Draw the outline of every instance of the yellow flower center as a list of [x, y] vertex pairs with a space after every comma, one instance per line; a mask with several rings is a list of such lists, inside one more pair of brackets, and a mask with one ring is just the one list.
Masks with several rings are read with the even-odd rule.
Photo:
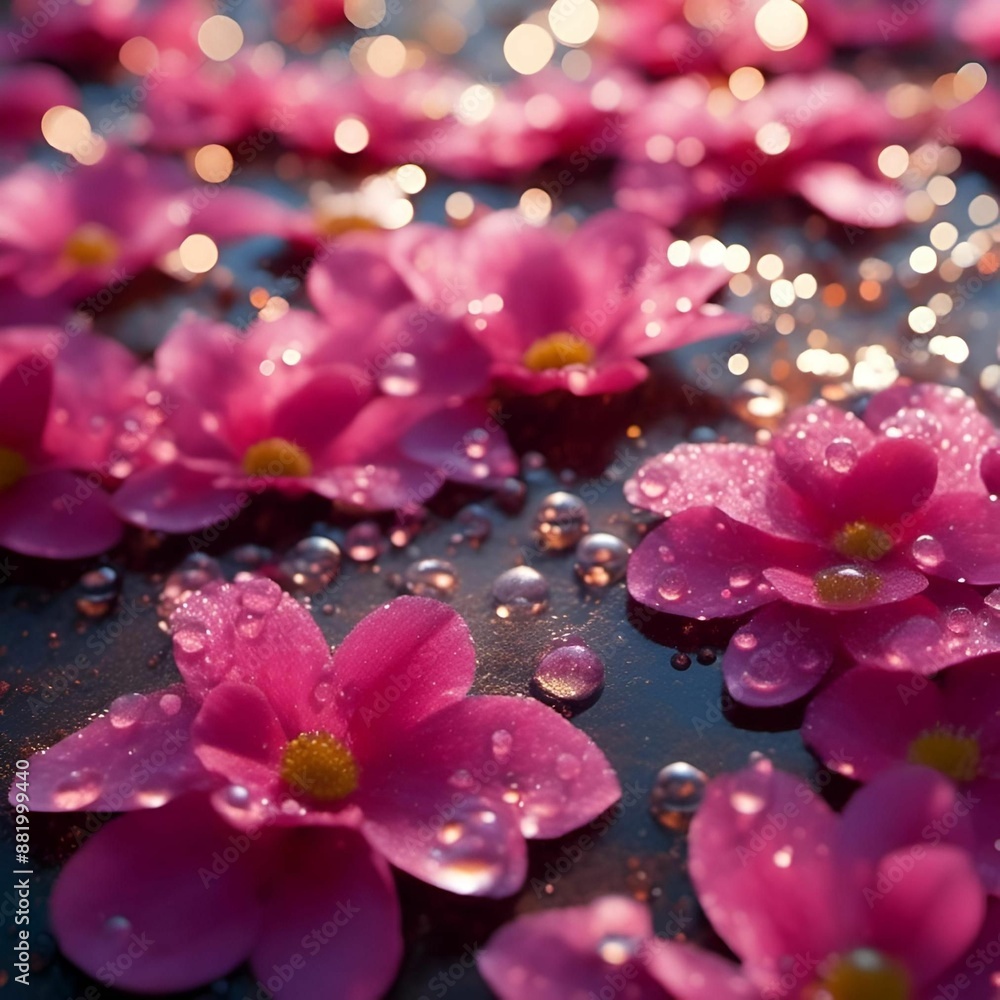
[[18, 482], [26, 473], [28, 469], [28, 464], [19, 452], [0, 446], [0, 493]]
[[523, 357], [523, 365], [530, 370], [537, 372], [560, 369], [576, 365], [588, 365], [593, 361], [595, 354], [593, 346], [587, 341], [569, 332], [557, 332], [535, 341], [526, 351]]
[[806, 989], [803, 994], [803, 1000], [911, 1000], [913, 994], [909, 974], [905, 968], [874, 949], [861, 948], [838, 959], [826, 976]]
[[340, 213], [334, 210], [320, 208], [315, 211], [315, 226], [318, 234], [331, 237], [339, 236], [352, 231], [367, 231], [380, 229], [379, 225], [371, 218], [355, 212]]
[[119, 256], [119, 244], [113, 233], [103, 226], [96, 223], [85, 223], [71, 234], [64, 247], [64, 256], [73, 263], [81, 267], [108, 265], [116, 261]]
[[880, 559], [892, 549], [892, 539], [888, 533], [866, 521], [857, 521], [845, 525], [834, 538], [834, 547], [842, 555], [849, 558], [876, 561]]
[[294, 477], [305, 477], [312, 474], [313, 469], [310, 457], [302, 448], [283, 438], [270, 438], [252, 445], [246, 450], [243, 460], [244, 471], [251, 475], [260, 475]]
[[909, 762], [934, 768], [956, 781], [971, 781], [977, 776], [980, 763], [980, 749], [978, 741], [974, 737], [962, 735], [945, 726], [940, 725], [923, 733], [910, 744], [908, 755]]
[[359, 773], [355, 758], [346, 746], [329, 733], [319, 731], [302, 734], [288, 743], [283, 753], [280, 773], [282, 778], [296, 793], [306, 795], [314, 799], [325, 801], [339, 800], [349, 795], [357, 789]]
[[862, 602], [875, 595], [882, 587], [882, 578], [876, 571], [856, 566], [840, 566], [826, 569], [817, 573], [814, 578], [814, 585], [817, 596], [826, 604], [853, 604]]

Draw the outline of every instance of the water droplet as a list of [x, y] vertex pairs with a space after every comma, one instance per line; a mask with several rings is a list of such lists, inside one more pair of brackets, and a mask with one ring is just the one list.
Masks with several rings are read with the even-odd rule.
[[606, 935], [598, 942], [597, 953], [604, 962], [614, 966], [620, 966], [631, 960], [637, 953], [639, 942], [636, 938], [622, 935]]
[[539, 662], [532, 679], [534, 687], [544, 700], [575, 705], [581, 705], [593, 699], [605, 685], [605, 666], [597, 654], [580, 640], [575, 638], [546, 652]]
[[478, 548], [492, 534], [492, 521], [486, 509], [478, 504], [471, 504], [460, 511], [456, 517], [458, 531], [450, 537], [452, 544], [468, 543], [472, 548]]
[[146, 697], [140, 693], [124, 694], [117, 698], [111, 703], [108, 713], [108, 719], [114, 728], [121, 729], [128, 728], [140, 720], [144, 713], [146, 705]]
[[737, 567], [730, 573], [729, 580], [730, 587], [736, 590], [743, 589], [750, 586], [754, 581], [756, 577], [756, 573], [752, 570], [746, 567]]
[[985, 605], [993, 611], [1000, 613], [1000, 586], [989, 593], [984, 599]]
[[731, 641], [736, 648], [746, 651], [754, 650], [758, 644], [758, 640], [756, 636], [749, 632], [742, 631], [736, 633]]
[[940, 541], [931, 535], [921, 535], [911, 544], [911, 552], [916, 562], [925, 569], [932, 570], [940, 566], [945, 561], [945, 551]]
[[473, 798], [459, 805], [450, 819], [439, 830], [430, 851], [430, 859], [436, 868], [432, 882], [450, 891], [462, 894], [482, 893], [501, 882], [507, 873], [508, 859], [517, 856], [515, 848], [522, 836], [515, 824], [503, 824], [489, 803]]
[[175, 647], [188, 654], [197, 655], [203, 652], [206, 644], [207, 635], [203, 627], [195, 625], [186, 625], [174, 632], [173, 639]]
[[313, 691], [313, 696], [318, 703], [325, 704], [331, 701], [335, 695], [337, 689], [335, 683], [327, 680], [321, 680], [316, 685]]
[[517, 514], [523, 509], [527, 494], [527, 488], [525, 482], [513, 477], [507, 477], [494, 494], [495, 501], [502, 510], [509, 514]]
[[965, 636], [969, 635], [975, 625], [975, 616], [971, 610], [965, 607], [958, 607], [948, 611], [945, 619], [945, 623], [948, 630], [956, 635]]
[[582, 769], [581, 761], [574, 755], [567, 753], [561, 753], [556, 760], [556, 773], [559, 778], [564, 781], [571, 781], [578, 777]]
[[509, 760], [512, 751], [513, 737], [509, 731], [504, 729], [499, 729], [492, 734], [491, 741], [492, 750], [494, 758], [498, 763], [504, 763]]
[[574, 567], [577, 574], [584, 583], [591, 586], [605, 587], [617, 582], [624, 577], [627, 567], [630, 550], [627, 544], [618, 537], [608, 533], [593, 533], [583, 537], [577, 546]]
[[236, 632], [241, 638], [252, 641], [258, 638], [263, 630], [264, 622], [263, 617], [252, 615], [246, 615], [236, 621], [234, 627]]
[[315, 595], [326, 589], [338, 575], [341, 563], [341, 553], [339, 547], [332, 539], [322, 536], [314, 535], [301, 540], [284, 556], [279, 565], [279, 573], [285, 585], [303, 595]]
[[459, 582], [457, 569], [453, 564], [445, 560], [434, 558], [423, 558], [409, 565], [403, 575], [403, 587], [409, 594], [444, 599], [453, 596], [457, 589]]
[[190, 598], [193, 593], [210, 583], [223, 579], [221, 567], [215, 559], [203, 553], [194, 553], [183, 560], [176, 570], [168, 576], [161, 591], [157, 606], [158, 616], [162, 619], [168, 619], [178, 607]]
[[275, 609], [281, 601], [282, 591], [276, 583], [268, 579], [261, 578], [248, 582], [242, 586], [239, 600], [242, 607], [252, 615], [263, 615]]
[[495, 579], [492, 590], [492, 595], [496, 603], [496, 615], [501, 618], [524, 618], [541, 613], [548, 605], [550, 591], [547, 582], [539, 572], [528, 566], [519, 566], [506, 571]]
[[860, 604], [873, 597], [882, 587], [882, 577], [877, 571], [864, 567], [849, 565], [821, 569], [814, 577], [814, 585], [818, 598], [827, 604]]
[[159, 706], [161, 710], [165, 715], [170, 716], [176, 715], [180, 710], [182, 706], [181, 698], [177, 695], [172, 693], [166, 693], [159, 698]]
[[170, 798], [170, 794], [166, 790], [158, 789], [146, 789], [138, 792], [135, 797], [137, 803], [144, 808], [159, 808], [168, 802]]
[[243, 785], [233, 784], [226, 787], [223, 791], [223, 797], [226, 803], [231, 807], [241, 809], [246, 807], [250, 801], [250, 794], [248, 789]]
[[784, 846], [776, 851], [773, 856], [773, 861], [776, 866], [780, 868], [786, 868], [790, 867], [795, 852], [791, 846]]
[[416, 509], [408, 508], [397, 513], [397, 521], [390, 531], [389, 538], [392, 545], [397, 548], [404, 548], [410, 544], [417, 535], [426, 521], [427, 513], [425, 509], [421, 507]]
[[848, 438], [836, 438], [828, 444], [825, 450], [825, 459], [830, 468], [839, 473], [844, 474], [849, 473], [854, 467], [858, 459], [858, 453], [853, 443]]
[[580, 498], [570, 493], [560, 491], [551, 494], [544, 498], [535, 518], [535, 534], [542, 549], [560, 551], [576, 545], [589, 529], [589, 516], [587, 508]]
[[85, 573], [80, 580], [81, 595], [76, 599], [76, 607], [79, 612], [89, 617], [100, 617], [108, 614], [115, 604], [121, 589], [121, 577], [112, 567], [102, 566]]
[[406, 352], [399, 352], [387, 359], [378, 378], [378, 386], [386, 395], [400, 397], [407, 397], [415, 395], [420, 389], [421, 372], [418, 360], [414, 355]]
[[384, 541], [378, 524], [373, 521], [363, 521], [353, 525], [345, 534], [345, 546], [347, 554], [353, 561], [361, 563], [371, 562], [378, 558], [384, 547]]
[[686, 576], [682, 570], [673, 568], [665, 570], [661, 576], [658, 591], [661, 598], [668, 602], [675, 602], [685, 597], [688, 591]]
[[658, 772], [650, 798], [650, 812], [662, 826], [677, 830], [686, 829], [691, 817], [701, 804], [708, 778], [705, 773], [687, 762], [679, 761], [666, 766]]
[[102, 791], [102, 777], [95, 771], [87, 769], [72, 772], [55, 789], [53, 796], [53, 802], [61, 810], [74, 811], [84, 809], [98, 799]]
[[703, 647], [696, 653], [696, 657], [700, 665], [710, 665], [716, 662], [717, 656], [717, 652], [709, 647]]
[[676, 670], [683, 671], [689, 669], [692, 663], [690, 655], [680, 652], [676, 652], [671, 657], [670, 664]]

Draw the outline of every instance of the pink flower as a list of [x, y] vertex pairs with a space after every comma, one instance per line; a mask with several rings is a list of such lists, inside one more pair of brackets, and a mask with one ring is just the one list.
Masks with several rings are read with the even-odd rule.
[[[327, 287], [318, 273], [309, 282], [315, 299], [330, 308], [331, 325], [313, 314], [293, 309], [271, 322], [260, 319], [245, 330], [191, 316], [183, 317], [156, 352], [156, 377], [174, 401], [173, 412], [149, 447], [150, 466], [132, 475], [115, 496], [115, 506], [124, 518], [139, 525], [175, 532], [191, 531], [233, 516], [268, 487], [295, 497], [311, 491], [351, 508], [386, 509], [416, 506], [434, 494], [445, 479], [488, 485], [514, 473], [517, 464], [501, 431], [480, 402], [464, 402], [483, 381], [468, 366], [445, 366], [459, 356], [450, 350], [452, 331], [425, 323], [422, 341], [389, 339], [378, 332], [379, 310], [390, 306], [391, 295], [368, 256], [330, 250], [330, 260], [352, 261], [359, 284]], [[357, 337], [357, 330], [372, 330], [370, 340]]]
[[642, 217], [615, 211], [600, 213], [569, 234], [550, 224], [535, 227], [514, 211], [492, 212], [461, 231], [416, 224], [390, 236], [393, 259], [418, 301], [462, 322], [471, 337], [490, 353], [492, 377], [515, 391], [534, 394], [562, 388], [580, 396], [625, 390], [644, 380], [647, 370], [637, 359], [740, 328], [746, 320], [706, 301], [728, 280], [724, 271], [697, 265], [673, 267], [666, 258], [671, 237]]
[[975, 51], [990, 58], [1000, 57], [1000, 20], [996, 6], [987, 0], [964, 0], [958, 7], [954, 24], [956, 36]]
[[42, 142], [41, 122], [46, 111], [55, 106], [79, 107], [80, 95], [78, 89], [68, 77], [53, 67], [41, 64], [27, 64], [0, 69], [0, 104], [4, 109], [4, 122], [0, 137], [0, 147], [12, 147], [17, 149]]
[[0, 543], [20, 553], [49, 558], [76, 558], [97, 554], [117, 544], [123, 529], [103, 488], [117, 477], [112, 453], [126, 413], [137, 404], [142, 381], [134, 358], [117, 343], [78, 330], [71, 336], [61, 329], [27, 328], [0, 329], [0, 513]]
[[188, 234], [203, 233], [218, 243], [257, 234], [278, 232], [290, 213], [269, 198], [249, 190], [196, 184], [176, 162], [150, 158], [123, 148], [109, 148], [93, 166], [72, 165], [65, 176], [38, 164], [25, 165], [0, 180], [0, 278], [10, 278], [26, 296], [57, 297], [68, 305], [101, 288], [114, 294], [166, 254], [177, 250]]
[[891, 141], [906, 141], [919, 135], [920, 119], [903, 124], [889, 113], [882, 95], [869, 93], [855, 78], [827, 70], [810, 76], [779, 76], [747, 101], [738, 100], [727, 91], [714, 91], [701, 76], [684, 77], [660, 83], [630, 119], [625, 134], [624, 158], [616, 176], [616, 203], [623, 208], [645, 213], [669, 226], [692, 214], [737, 198], [797, 194], [835, 220], [859, 227], [888, 226], [903, 220], [905, 190], [878, 170], [877, 155]]
[[653, 938], [649, 915], [631, 900], [608, 896], [585, 907], [527, 915], [499, 931], [481, 952], [480, 969], [501, 1000], [561, 1000], [568, 996], [628, 996], [641, 1000], [767, 1000], [777, 996], [800, 1000], [930, 1000], [964, 968], [969, 997], [992, 997], [989, 970], [997, 965], [992, 953], [984, 956], [976, 976], [970, 975], [980, 947], [991, 943], [1000, 929], [1000, 910], [987, 911], [984, 893], [960, 837], [935, 834], [964, 803], [947, 780], [926, 768], [900, 767], [856, 793], [840, 817], [803, 780], [773, 770], [766, 759], [740, 772], [714, 779], [692, 824], [689, 840], [690, 871], [703, 910], [741, 965], [692, 945]]
[[[357, 830], [392, 864], [427, 882], [461, 894], [506, 896], [520, 888], [526, 871], [526, 839], [559, 837], [593, 818], [617, 800], [621, 789], [607, 761], [590, 739], [553, 710], [529, 698], [467, 695], [475, 670], [475, 653], [467, 627], [454, 611], [433, 599], [401, 597], [364, 618], [331, 656], [326, 639], [307, 612], [270, 580], [260, 579], [240, 584], [211, 585], [184, 604], [172, 618], [175, 657], [185, 683], [145, 697], [130, 694], [114, 702], [107, 714], [31, 761], [32, 809], [149, 809], [194, 792], [209, 794], [217, 812], [236, 828], [253, 833], [263, 827], [313, 827]], [[160, 759], [141, 782], [127, 777], [138, 759], [151, 758], [158, 748]]]
[[1000, 824], [1000, 747], [1000, 660], [995, 657], [955, 666], [931, 679], [917, 673], [891, 672], [867, 668], [850, 671], [819, 692], [810, 703], [802, 729], [803, 738], [827, 767], [865, 783], [898, 763], [907, 761], [935, 768], [953, 780], [975, 806], [968, 811], [975, 836], [975, 853], [981, 878], [991, 893], [1000, 894], [1000, 856], [995, 845]]
[[[1000, 510], [979, 477], [980, 456], [997, 440], [994, 427], [960, 391], [926, 385], [896, 387], [874, 397], [863, 420], [823, 402], [794, 411], [765, 447], [736, 444], [683, 445], [646, 463], [624, 489], [631, 503], [671, 517], [638, 545], [629, 566], [629, 590], [634, 598], [661, 611], [704, 619], [733, 616], [763, 608], [733, 639], [723, 665], [733, 696], [750, 704], [782, 704], [810, 691], [831, 665], [834, 650], [827, 636], [839, 630], [849, 648], [883, 651], [886, 666], [908, 669], [924, 655], [931, 670], [996, 647], [996, 629], [982, 610], [982, 597], [971, 588], [935, 587], [928, 601], [909, 604], [933, 580], [992, 585], [1000, 580]], [[817, 616], [811, 609], [828, 612], [867, 611], [869, 618]], [[960, 610], [961, 623], [952, 628], [952, 614]], [[876, 620], [884, 626], [884, 637], [871, 627]]]

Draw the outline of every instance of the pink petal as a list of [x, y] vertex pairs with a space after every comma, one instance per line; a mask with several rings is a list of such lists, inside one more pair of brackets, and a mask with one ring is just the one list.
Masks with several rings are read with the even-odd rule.
[[702, 619], [733, 616], [773, 601], [777, 595], [766, 578], [772, 566], [821, 559], [821, 551], [806, 545], [771, 537], [752, 527], [741, 524], [714, 508], [698, 507], [682, 511], [649, 533], [635, 550], [628, 567], [628, 590], [635, 599], [660, 611]]
[[988, 902], [986, 916], [976, 940], [968, 946], [966, 953], [959, 956], [951, 967], [938, 975], [935, 986], [927, 986], [928, 994], [934, 1000], [987, 1000], [997, 1000], [997, 976], [1000, 972], [1000, 958], [996, 944], [1000, 937], [1000, 900], [992, 899]]
[[[112, 973], [116, 987], [128, 990], [166, 993], [191, 989], [224, 975], [248, 957], [266, 910], [259, 888], [271, 856], [269, 835], [256, 842], [225, 825], [201, 796], [182, 799], [160, 810], [132, 812], [100, 830], [75, 853], [60, 873], [50, 900], [52, 927], [63, 953], [98, 980]], [[230, 850], [237, 855], [237, 862], [227, 865], [222, 855]]]
[[723, 673], [728, 691], [738, 702], [757, 707], [788, 704], [808, 693], [821, 681], [832, 664], [836, 646], [834, 621], [808, 611], [800, 606], [776, 602], [757, 611], [751, 620], [735, 633], [723, 657]]
[[122, 518], [141, 527], [181, 534], [196, 532], [209, 526], [238, 516], [249, 503], [249, 492], [232, 487], [216, 485], [216, 476], [176, 463], [149, 467], [132, 474], [113, 497], [114, 508]]
[[802, 780], [772, 769], [767, 760], [738, 772], [718, 777], [709, 783], [702, 803], [692, 823], [689, 839], [690, 870], [702, 907], [720, 936], [746, 963], [772, 970], [783, 955], [832, 953], [850, 941], [861, 911], [861, 900], [846, 892], [830, 850], [836, 838], [837, 818], [819, 796]]
[[403, 952], [399, 907], [389, 869], [356, 832], [340, 829], [300, 829], [284, 841], [281, 871], [264, 914], [263, 925], [251, 957], [252, 970], [260, 983], [281, 985], [271, 990], [285, 1000], [305, 1000], [334, 995], [341, 1000], [377, 1000], [386, 994], [395, 977]]
[[924, 731], [948, 722], [945, 699], [938, 686], [921, 675], [856, 667], [835, 680], [810, 701], [802, 728], [803, 741], [812, 748], [826, 767], [859, 781], [867, 781], [890, 766], [907, 761], [910, 743]]
[[940, 544], [943, 559], [926, 571], [941, 577], [976, 584], [1000, 584], [1000, 502], [983, 495], [968, 493], [938, 495], [922, 512], [919, 521], [920, 536], [929, 536]]
[[40, 370], [33, 365], [34, 356], [28, 355], [21, 358], [3, 359], [9, 362], [9, 367], [0, 380], [0, 441], [5, 446], [19, 452], [26, 457], [34, 457], [39, 449], [48, 418], [53, 389], [53, 363], [46, 360]]
[[110, 710], [52, 747], [31, 757], [30, 806], [35, 811], [77, 811], [84, 810], [113, 812], [157, 807], [189, 791], [210, 788], [214, 783], [193, 753], [190, 730], [198, 705], [181, 683], [148, 695], [128, 694], [113, 701]]
[[991, 495], [1000, 495], [1000, 448], [994, 446], [982, 455], [980, 470], [984, 484]]
[[400, 597], [369, 614], [353, 628], [335, 652], [332, 671], [345, 711], [350, 712], [350, 742], [355, 752], [364, 758], [377, 754], [388, 742], [396, 740], [434, 713], [462, 699], [471, 685], [475, 670], [475, 650], [466, 624], [454, 610], [437, 600], [419, 597]]
[[113, 511], [110, 499], [101, 489], [92, 487], [85, 479], [65, 470], [53, 470], [28, 475], [0, 494], [0, 544], [24, 554], [54, 559], [73, 559], [98, 554], [114, 547], [123, 535], [123, 524]]
[[881, 228], [895, 225], [906, 218], [903, 193], [898, 186], [884, 180], [870, 178], [849, 163], [812, 161], [803, 165], [788, 178], [788, 186], [833, 219], [845, 223], [848, 227]]
[[651, 941], [647, 954], [647, 962], [651, 973], [675, 1000], [759, 1000], [760, 992], [742, 973], [739, 967], [725, 958], [695, 946], [667, 940]]
[[312, 695], [322, 675], [329, 670], [331, 661], [328, 643], [309, 613], [273, 581], [260, 578], [246, 582], [209, 585], [195, 594], [173, 614], [171, 621], [175, 660], [191, 691], [201, 697], [223, 680], [253, 685], [263, 694], [286, 733], [295, 730], [308, 706], [316, 705]]
[[997, 781], [993, 776], [986, 778], [979, 778], [965, 787], [974, 837], [973, 852], [979, 876], [987, 892], [994, 896], [1000, 896], [1000, 852], [996, 845], [1000, 828], [1000, 797], [997, 793]]
[[[874, 564], [855, 565], [845, 562], [832, 562], [830, 556], [817, 560], [810, 560], [811, 565], [800, 558], [798, 565], [806, 564], [805, 571], [779, 566], [764, 569], [764, 579], [784, 598], [792, 603], [829, 611], [842, 612], [861, 610], [905, 600], [924, 590], [928, 585], [927, 578], [894, 558], [887, 557]], [[841, 573], [852, 579], [862, 576], [878, 581], [876, 590], [855, 600], [824, 600], [817, 591], [817, 578], [820, 572]]]
[[917, 986], [932, 982], [970, 947], [979, 931], [986, 912], [986, 900], [969, 854], [957, 847], [923, 847], [919, 856], [912, 847], [886, 855], [879, 864], [869, 890], [879, 894], [871, 899], [871, 928], [866, 944], [904, 961]]
[[628, 985], [628, 1000], [664, 1000], [663, 990], [645, 971], [641, 957], [625, 958], [613, 964], [600, 956], [599, 947], [609, 938], [623, 942], [641, 955], [653, 931], [649, 909], [625, 896], [604, 896], [585, 906], [545, 910], [521, 916], [499, 929], [478, 953], [477, 962], [481, 974], [499, 1000], [564, 1000], [568, 997], [599, 996], [620, 982]]

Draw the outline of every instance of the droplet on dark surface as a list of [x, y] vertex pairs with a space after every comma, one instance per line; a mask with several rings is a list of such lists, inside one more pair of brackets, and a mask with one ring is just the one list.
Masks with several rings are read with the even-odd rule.
[[682, 671], [688, 670], [692, 662], [691, 658], [687, 653], [677, 652], [672, 655], [670, 661], [671, 665], [675, 670]]
[[459, 512], [456, 517], [457, 530], [450, 538], [452, 544], [468, 543], [472, 548], [477, 548], [490, 537], [492, 530], [492, 521], [486, 509], [478, 504], [471, 504]]
[[378, 558], [386, 545], [379, 525], [373, 521], [362, 521], [349, 528], [345, 536], [345, 552], [354, 562], [365, 563], [371, 562]]
[[576, 545], [589, 529], [589, 513], [583, 501], [575, 495], [562, 490], [545, 496], [536, 514], [535, 521], [535, 535], [542, 549], [561, 551]]
[[496, 578], [493, 585], [492, 593], [496, 606], [496, 615], [501, 618], [527, 618], [539, 614], [547, 608], [550, 594], [548, 583], [538, 571], [528, 566], [519, 566], [506, 571]]
[[284, 556], [279, 565], [279, 573], [283, 583], [290, 589], [304, 595], [313, 596], [326, 589], [338, 576], [341, 564], [341, 554], [339, 546], [331, 539], [321, 536], [311, 536], [300, 541]]
[[533, 688], [544, 700], [565, 704], [569, 707], [581, 706], [597, 696], [605, 684], [605, 666], [599, 656], [578, 637], [574, 636], [543, 654], [536, 668], [532, 681]]
[[650, 811], [660, 824], [673, 830], [685, 830], [691, 818], [701, 803], [708, 777], [703, 771], [686, 762], [680, 761], [665, 766], [658, 772], [650, 797]]
[[586, 535], [581, 539], [576, 549], [574, 568], [580, 579], [589, 586], [606, 587], [619, 581], [625, 576], [630, 552], [629, 546], [621, 539], [609, 533], [600, 532]]
[[101, 617], [109, 613], [117, 601], [121, 587], [121, 579], [117, 571], [109, 566], [101, 566], [84, 574], [80, 580], [81, 593], [76, 600], [76, 607], [79, 612], [89, 617]]
[[157, 606], [157, 614], [162, 619], [166, 619], [196, 591], [202, 589], [206, 584], [223, 579], [221, 567], [215, 559], [203, 553], [195, 553], [185, 558], [178, 568], [168, 576], [162, 588]]
[[434, 558], [425, 558], [412, 563], [405, 571], [402, 578], [403, 589], [409, 594], [442, 599], [453, 596], [457, 589], [459, 581], [457, 568], [446, 560]]

